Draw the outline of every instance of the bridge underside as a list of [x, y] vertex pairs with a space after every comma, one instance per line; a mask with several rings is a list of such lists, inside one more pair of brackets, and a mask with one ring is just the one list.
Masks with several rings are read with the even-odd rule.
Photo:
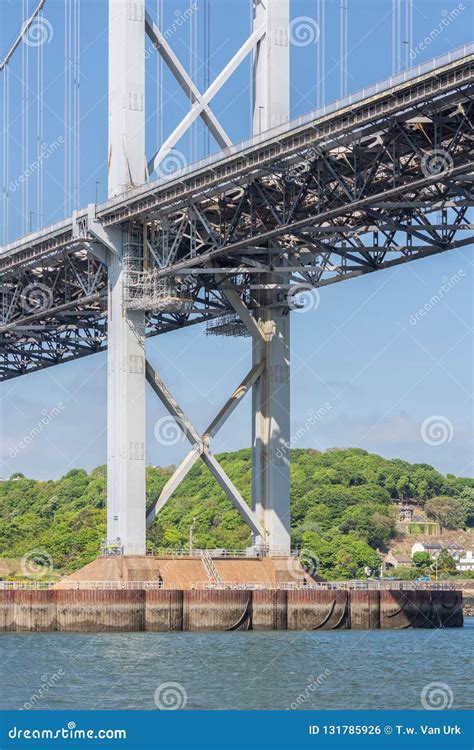
[[[153, 270], [154, 311], [145, 313], [147, 337], [206, 321], [216, 321], [209, 327], [238, 333], [239, 323], [232, 328], [234, 309], [225, 292], [237, 292], [250, 310], [260, 307], [260, 294], [271, 289], [275, 305], [289, 309], [298, 301], [297, 291], [320, 287], [470, 244], [473, 238], [467, 210], [473, 205], [472, 151], [474, 110], [471, 62], [455, 82], [452, 71], [399, 93], [365, 102], [285, 133], [240, 155], [224, 156], [210, 169], [189, 174], [169, 185], [148, 186], [111, 206], [97, 207], [97, 216], [105, 230], [121, 225], [133, 268]], [[107, 345], [107, 268], [103, 243], [84, 212], [63, 230], [43, 240], [23, 244], [18, 251], [1, 254], [2, 322], [0, 329], [0, 379], [8, 379], [104, 350]], [[167, 292], [169, 288], [176, 290], [171, 300]]]

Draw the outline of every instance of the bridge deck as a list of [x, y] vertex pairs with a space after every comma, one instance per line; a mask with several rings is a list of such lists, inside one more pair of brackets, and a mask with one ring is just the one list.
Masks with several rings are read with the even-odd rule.
[[[368, 87], [280, 126], [190, 165], [171, 176], [152, 181], [110, 200], [97, 204], [96, 215], [106, 225], [118, 224], [128, 219], [135, 218], [148, 211], [172, 205], [178, 208], [181, 202], [217, 186], [221, 190], [245, 173], [260, 168], [268, 162], [288, 158], [319, 139], [326, 139], [376, 119], [379, 114], [387, 115], [428, 97], [438, 96], [447, 90], [453, 90], [459, 85], [474, 81], [474, 42]], [[74, 235], [87, 216], [87, 209], [81, 209], [72, 217], [25, 236], [0, 248], [0, 272], [31, 261], [80, 239], [90, 240], [90, 236]]]

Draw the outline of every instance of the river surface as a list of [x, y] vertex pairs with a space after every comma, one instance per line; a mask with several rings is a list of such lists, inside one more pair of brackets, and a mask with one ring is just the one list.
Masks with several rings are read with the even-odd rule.
[[279, 632], [84, 634], [50, 633], [18, 634], [0, 634], [0, 709], [149, 709], [178, 707], [188, 709], [422, 709], [425, 703], [460, 709], [474, 708], [474, 696], [471, 678], [474, 637], [474, 618], [466, 618], [464, 628], [439, 630]]

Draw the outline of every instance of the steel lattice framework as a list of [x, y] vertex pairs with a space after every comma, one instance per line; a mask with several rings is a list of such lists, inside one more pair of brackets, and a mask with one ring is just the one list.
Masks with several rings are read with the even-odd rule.
[[251, 311], [260, 292], [271, 289], [278, 295], [278, 304], [290, 308], [294, 291], [327, 285], [473, 243], [467, 209], [473, 205], [473, 185], [474, 57], [470, 48], [464, 49], [462, 55], [389, 87], [382, 85], [326, 112], [319, 112], [264, 134], [241, 147], [232, 147], [168, 180], [156, 182], [75, 214], [71, 219], [1, 249], [2, 318], [0, 330], [0, 378], [7, 379], [100, 351], [107, 347], [107, 268], [104, 255], [108, 244], [108, 232], [120, 229], [139, 249], [134, 261], [151, 269], [193, 302], [176, 311], [152, 310], [147, 312], [147, 335], [154, 335], [235, 312], [227, 293], [238, 293]]

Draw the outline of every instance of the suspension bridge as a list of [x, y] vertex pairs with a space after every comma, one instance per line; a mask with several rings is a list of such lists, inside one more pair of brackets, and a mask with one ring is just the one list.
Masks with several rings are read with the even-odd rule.
[[[341, 3], [340, 28], [341, 60], [340, 99], [327, 105], [323, 83], [318, 83], [316, 110], [290, 120], [290, 45], [294, 29], [288, 0], [252, 1], [250, 36], [213, 81], [206, 66], [204, 88], [195, 84], [192, 61], [188, 70], [173, 49], [172, 39], [143, 0], [109, 2], [109, 73], [108, 198], [82, 207], [78, 204], [80, 100], [78, 94], [80, 1], [67, 0], [65, 22], [68, 64], [66, 107], [69, 137], [64, 180], [69, 188], [64, 221], [42, 227], [42, 169], [35, 171], [38, 227], [30, 232], [27, 189], [22, 187], [23, 237], [5, 243], [0, 251], [2, 314], [0, 329], [0, 378], [6, 380], [106, 350], [108, 371], [107, 546], [124, 555], [140, 555], [146, 552], [146, 530], [192, 466], [202, 459], [252, 531], [254, 547], [270, 554], [290, 554], [290, 314], [322, 287], [473, 244], [469, 210], [473, 204], [473, 125], [474, 45], [470, 44], [410, 68], [409, 48], [400, 64], [402, 25], [399, 0], [393, 3], [393, 74], [356, 93], [347, 94], [347, 3]], [[253, 366], [202, 434], [194, 427], [146, 356], [146, 338], [204, 323], [208, 336], [248, 337]], [[185, 434], [191, 449], [145, 515], [145, 391], [147, 382]], [[189, 99], [189, 112], [166, 137], [161, 131], [156, 152], [145, 155], [146, 100], [145, 62], [148, 43]], [[211, 451], [212, 440], [248, 392], [252, 399], [252, 507], [246, 503]], [[239, 66], [250, 57], [253, 71], [252, 137], [234, 145], [212, 108], [212, 101]], [[167, 175], [160, 167], [196, 121], [201, 121], [221, 150]], [[0, 66], [4, 77], [15, 55], [26, 53], [24, 39], [48, 9], [42, 0], [24, 25]], [[10, 84], [5, 77], [3, 123], [4, 185], [8, 183]], [[412, 3], [406, 2], [406, 36], [412, 45]], [[324, 3], [318, 3], [313, 30], [324, 22]], [[3, 202], [4, 239], [8, 232], [8, 199]], [[43, 46], [39, 47], [38, 93], [41, 89]], [[42, 105], [39, 100], [37, 126], [41, 132]], [[197, 34], [190, 13], [191, 34]]]

